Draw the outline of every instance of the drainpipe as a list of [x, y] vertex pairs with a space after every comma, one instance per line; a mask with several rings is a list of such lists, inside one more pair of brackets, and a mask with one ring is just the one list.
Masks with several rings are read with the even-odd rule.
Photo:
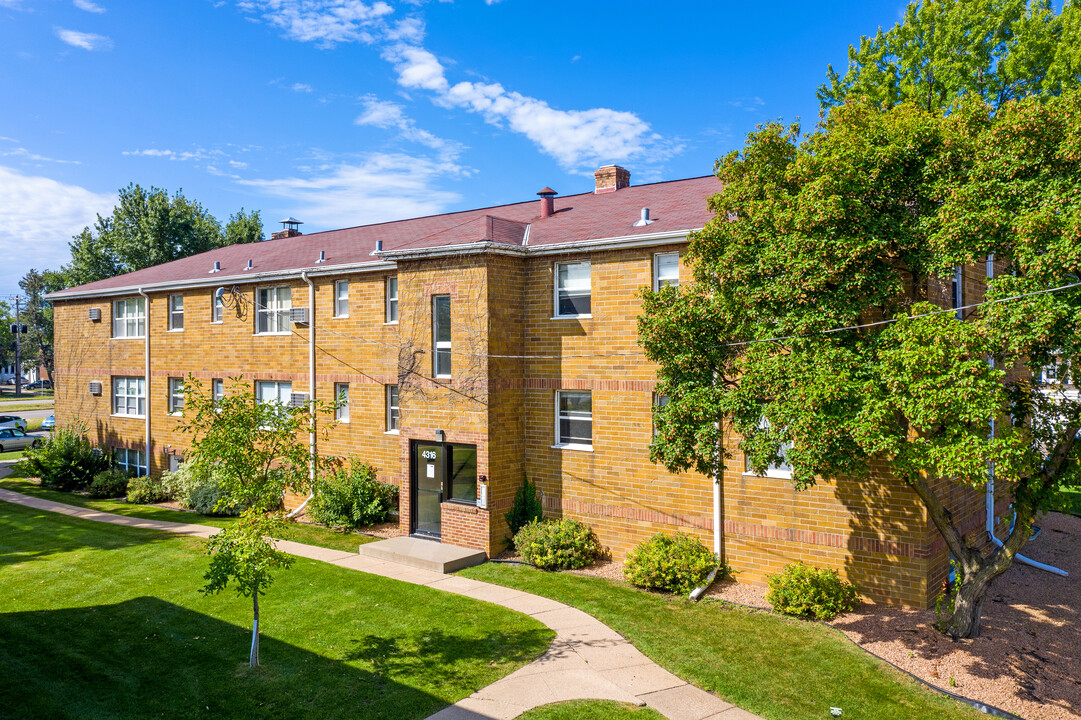
[[315, 408], [314, 404], [316, 397], [316, 331], [315, 308], [315, 290], [314, 281], [310, 279], [306, 271], [302, 271], [301, 279], [307, 283], [309, 288], [308, 298], [309, 356], [308, 360], [309, 368], [309, 407], [310, 411], [309, 424], [309, 479], [310, 491], [308, 496], [298, 508], [288, 514], [288, 518], [294, 517], [302, 512], [314, 495], [314, 489], [316, 466], [316, 439]]
[[[720, 563], [721, 558], [722, 538], [722, 506], [721, 495], [723, 476], [723, 443], [720, 430], [721, 426], [720, 421], [716, 420], [715, 427], [717, 432], [716, 449], [716, 457], [713, 480], [713, 545], [714, 553]], [[690, 594], [690, 599], [697, 601], [715, 580], [718, 569], [714, 568], [707, 577], [703, 585], [694, 589]], [[716, 381], [716, 372], [714, 376]]]
[[147, 474], [149, 475], [151, 470], [151, 413], [150, 400], [153, 396], [151, 392], [150, 341], [150, 297], [141, 287], [137, 289], [137, 293], [144, 298], [145, 311], [144, 328], [144, 394], [145, 398], [144, 419], [145, 445]]

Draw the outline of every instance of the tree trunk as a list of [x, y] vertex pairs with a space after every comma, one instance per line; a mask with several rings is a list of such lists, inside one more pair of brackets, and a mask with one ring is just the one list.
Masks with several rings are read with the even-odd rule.
[[966, 575], [961, 578], [955, 601], [953, 613], [946, 623], [945, 632], [953, 638], [975, 638], [979, 636], [982, 617], [982, 608], [986, 592], [992, 580], [1003, 572], [1010, 564], [1006, 563], [1004, 569], [997, 571], [989, 564], [985, 565], [973, 576]]
[[258, 588], [257, 585], [252, 595], [253, 599], [253, 625], [252, 642], [250, 656], [250, 666], [255, 667], [259, 666], [259, 615]]

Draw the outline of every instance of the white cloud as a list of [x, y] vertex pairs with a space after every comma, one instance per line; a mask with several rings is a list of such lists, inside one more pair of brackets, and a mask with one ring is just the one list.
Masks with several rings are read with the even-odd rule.
[[57, 35], [61, 41], [69, 45], [90, 51], [99, 50], [108, 50], [112, 48], [113, 44], [111, 40], [107, 37], [91, 33], [87, 33], [61, 28], [55, 28]]
[[381, 0], [370, 4], [356, 0], [241, 0], [237, 5], [244, 11], [258, 15], [268, 23], [283, 30], [287, 37], [304, 42], [315, 42], [325, 47], [331, 47], [339, 43], [358, 42], [373, 43], [376, 36], [373, 32], [383, 29], [383, 18], [393, 12], [393, 8]]
[[[0, 157], [13, 157], [22, 159], [37, 163], [45, 162], [63, 164], [82, 164], [77, 160], [66, 160], [51, 158], [34, 153], [23, 147], [20, 147], [13, 150], [7, 151], [0, 151]], [[0, 138], [4, 140], [11, 140], [8, 138]]]
[[0, 166], [0, 197], [4, 198], [4, 221], [0, 226], [0, 245], [9, 261], [0, 266], [0, 293], [18, 292], [18, 281], [32, 266], [38, 270], [56, 269], [69, 260], [68, 244], [72, 236], [95, 221], [97, 213], [105, 214], [111, 211], [117, 200], [116, 196], [95, 193], [79, 186], [65, 184], [46, 177], [26, 175], [16, 169]]
[[226, 154], [220, 150], [208, 150], [197, 146], [194, 150], [184, 151], [176, 151], [169, 149], [159, 149], [155, 148], [139, 149], [128, 151], [122, 151], [122, 155], [127, 156], [161, 158], [177, 161], [202, 160], [221, 157]]
[[362, 125], [368, 125], [383, 128], [392, 127], [399, 127], [405, 118], [401, 106], [391, 101], [382, 101], [372, 96], [368, 96], [363, 100], [365, 107], [364, 112], [356, 118], [355, 124]]
[[22, 0], [0, 0], [0, 8], [4, 8], [18, 10], [22, 10]]
[[105, 8], [101, 7], [90, 0], [73, 0], [73, 5], [77, 8], [89, 12], [98, 14], [106, 12]]
[[757, 96], [750, 98], [741, 98], [727, 103], [731, 106], [749, 112], [755, 112], [761, 108], [766, 104], [764, 100]]
[[289, 88], [295, 92], [311, 93], [313, 89], [311, 85], [303, 83], [295, 83]]
[[456, 165], [403, 154], [374, 153], [366, 156], [357, 164], [343, 163], [319, 168], [307, 177], [291, 177], [276, 179], [238, 180], [239, 184], [259, 190], [266, 194], [283, 200], [276, 210], [299, 217], [311, 226], [329, 228], [345, 227], [440, 213], [461, 198], [456, 193], [434, 189], [435, 183], [439, 178], [461, 174], [461, 169]]
[[355, 124], [385, 128], [397, 128], [400, 132], [400, 136], [409, 141], [419, 143], [438, 152], [441, 160], [445, 162], [452, 162], [459, 157], [464, 147], [460, 143], [438, 137], [427, 131], [417, 127], [414, 120], [406, 116], [401, 106], [393, 102], [380, 100], [371, 94], [362, 99], [365, 109], [363, 113], [355, 119]]

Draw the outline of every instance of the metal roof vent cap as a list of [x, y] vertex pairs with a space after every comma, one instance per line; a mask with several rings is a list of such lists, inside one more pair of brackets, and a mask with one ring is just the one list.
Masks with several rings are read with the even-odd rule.
[[547, 186], [536, 193], [541, 199], [541, 208], [540, 217], [545, 218], [551, 216], [554, 212], [554, 197], [557, 193], [556, 191]]
[[383, 240], [377, 240], [375, 249], [369, 255], [375, 255], [383, 251]]
[[317, 263], [321, 263], [325, 262], [325, 251], [320, 250], [319, 257], [316, 262]]
[[644, 206], [641, 210], [641, 215], [639, 220], [634, 223], [633, 227], [643, 227], [653, 223], [655, 220], [650, 218], [650, 209]]
[[220, 272], [221, 268], [220, 263], [220, 261], [215, 261], [212, 269], [210, 272], [211, 274], [214, 273]]
[[248, 259], [247, 264], [247, 265], [244, 270], [249, 270], [253, 269], [253, 263], [252, 259]]

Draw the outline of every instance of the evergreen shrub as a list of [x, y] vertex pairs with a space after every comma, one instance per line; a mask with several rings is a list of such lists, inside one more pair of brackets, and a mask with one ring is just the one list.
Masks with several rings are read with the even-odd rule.
[[799, 561], [785, 566], [782, 572], [768, 577], [767, 601], [779, 612], [789, 615], [825, 620], [830, 620], [840, 613], [854, 609], [858, 603], [858, 591], [856, 586], [842, 579], [837, 571], [817, 568]]
[[589, 566], [602, 551], [600, 544], [591, 528], [587, 525], [575, 519], [565, 518], [557, 520], [534, 521], [519, 530], [514, 537], [515, 547], [526, 561], [541, 569], [575, 569]]
[[659, 533], [644, 541], [629, 553], [624, 566], [624, 575], [631, 584], [641, 587], [668, 591], [679, 594], [688, 594], [694, 589], [704, 584], [710, 572], [718, 567], [718, 557], [696, 538], [684, 533], [677, 533], [673, 536]]

